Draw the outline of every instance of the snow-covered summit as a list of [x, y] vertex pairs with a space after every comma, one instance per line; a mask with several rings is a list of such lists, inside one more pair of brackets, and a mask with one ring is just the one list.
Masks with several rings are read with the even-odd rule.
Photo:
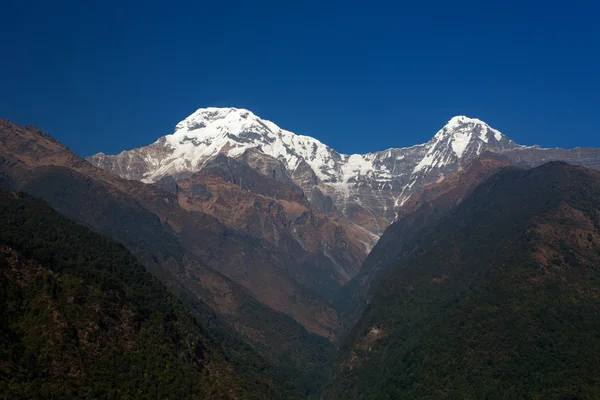
[[472, 118], [462, 115], [458, 116], [455, 116], [449, 120], [447, 124], [444, 126], [449, 130], [451, 130], [461, 125], [466, 124], [480, 124], [487, 125], [486, 123], [476, 118]]
[[249, 110], [233, 108], [201, 108], [176, 125], [175, 132], [158, 140], [155, 145], [163, 144], [173, 150], [171, 156], [164, 160], [157, 160], [159, 168], [143, 178], [148, 181], [154, 181], [167, 174], [184, 169], [199, 170], [205, 162], [220, 153], [236, 158], [250, 149], [255, 149], [284, 163], [285, 167], [290, 170], [295, 170], [302, 161], [307, 162], [321, 179], [328, 179], [326, 168], [335, 168], [336, 152], [316, 139], [306, 136], [298, 135], [282, 129], [272, 122], [258, 117]]
[[149, 146], [123, 152], [115, 157], [100, 153], [89, 158], [91, 162], [113, 171], [126, 178], [154, 182], [167, 175], [184, 176], [200, 170], [210, 160], [221, 153], [233, 158], [240, 157], [250, 149], [278, 160], [290, 172], [294, 172], [302, 165], [307, 165], [319, 181], [334, 184], [355, 184], [359, 182], [372, 181], [381, 185], [394, 181], [400, 171], [409, 171], [413, 173], [426, 173], [456, 162], [466, 156], [470, 158], [486, 150], [495, 150], [514, 145], [510, 140], [481, 120], [464, 116], [455, 116], [427, 143], [403, 149], [389, 149], [381, 152], [347, 155], [341, 154], [314, 138], [295, 134], [281, 128], [274, 123], [259, 117], [247, 109], [207, 107], [199, 109], [176, 125], [174, 133], [160, 138]]
[[210, 107], [206, 108], [200, 108], [175, 126], [175, 133], [182, 131], [192, 131], [204, 128], [209, 124], [220, 122], [220, 125], [225, 126], [229, 126], [233, 129], [242, 129], [244, 125], [249, 125], [247, 124], [260, 119], [250, 111], [245, 109], [229, 108], [223, 108]]
[[492, 134], [493, 139], [500, 141], [505, 136], [500, 132], [492, 128], [486, 123], [480, 119], [465, 117], [467, 116], [455, 116], [449, 120], [447, 124], [439, 131], [435, 134], [434, 138], [441, 139], [448, 136], [456, 137], [456, 136], [474, 133], [476, 130], [480, 139], [487, 143], [489, 138], [488, 133]]
[[[392, 172], [383, 165], [382, 158], [391, 157], [391, 152], [347, 155], [338, 153], [318, 140], [307, 136], [297, 135], [281, 128], [274, 123], [257, 116], [249, 110], [234, 108], [211, 108], [200, 108], [177, 125], [173, 134], [160, 139], [156, 144], [162, 142], [173, 150], [171, 156], [163, 160], [149, 160], [157, 169], [143, 178], [146, 181], [155, 181], [165, 175], [184, 170], [199, 170], [205, 162], [220, 153], [236, 158], [250, 149], [255, 149], [282, 162], [289, 171], [295, 171], [302, 162], [307, 163], [322, 182], [346, 182], [363, 180], [368, 176], [380, 182], [389, 181], [392, 177]], [[490, 127], [481, 120], [464, 116], [455, 116], [434, 137], [430, 142], [424, 145], [428, 148], [427, 154], [415, 167], [415, 171], [444, 165], [452, 161], [445, 150], [452, 149], [454, 156], [460, 158], [467, 149], [475, 143], [480, 149], [484, 143], [497, 142], [505, 138], [500, 132]]]
[[390, 221], [394, 218], [396, 208], [424, 185], [442, 179], [460, 168], [483, 151], [501, 152], [518, 146], [481, 120], [464, 116], [455, 116], [426, 143], [406, 148], [393, 148], [378, 152], [351, 155], [341, 154], [314, 138], [295, 134], [279, 127], [273, 122], [263, 119], [246, 109], [212, 107], [199, 109], [177, 124], [173, 133], [162, 137], [150, 145], [111, 156], [100, 154], [87, 158], [91, 163], [128, 179], [155, 182], [166, 176], [185, 177], [201, 170], [204, 165], [220, 154], [245, 160], [253, 167], [268, 175], [278, 168], [303, 189], [309, 198], [316, 185], [323, 194], [331, 197], [340, 211], [349, 215], [359, 210], [369, 215], [383, 216]]
[[499, 151], [517, 146], [513, 142], [496, 129], [491, 128], [488, 124], [481, 120], [464, 116], [455, 116], [449, 120], [447, 124], [435, 134], [431, 141], [426, 144], [427, 150], [425, 155], [421, 161], [415, 166], [414, 172], [425, 171], [451, 164], [466, 156], [470, 159], [484, 151]]

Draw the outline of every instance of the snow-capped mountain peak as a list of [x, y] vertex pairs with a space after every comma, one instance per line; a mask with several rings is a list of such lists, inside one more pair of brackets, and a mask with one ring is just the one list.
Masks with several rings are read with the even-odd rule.
[[448, 129], [452, 129], [458, 126], [465, 124], [480, 124], [487, 125], [486, 123], [476, 118], [472, 118], [462, 115], [458, 116], [455, 116], [449, 120], [445, 127]]
[[455, 116], [449, 120], [447, 124], [435, 134], [435, 136], [426, 144], [427, 148], [427, 152], [423, 158], [414, 168], [414, 172], [430, 170], [434, 168], [439, 168], [449, 164], [454, 164], [458, 160], [465, 158], [470, 159], [484, 151], [498, 151], [517, 146], [513, 142], [497, 130], [492, 128], [486, 123], [478, 119], [464, 116]]
[[326, 166], [334, 169], [334, 151], [316, 139], [306, 136], [298, 135], [282, 129], [272, 122], [260, 118], [248, 110], [233, 108], [201, 108], [176, 125], [175, 132], [158, 140], [154, 145], [163, 145], [173, 150], [171, 156], [166, 160], [156, 160], [162, 165], [143, 179], [147, 181], [155, 181], [165, 175], [188, 170], [193, 172], [201, 169], [204, 163], [220, 153], [233, 157], [240, 156], [250, 149], [255, 149], [282, 162], [288, 170], [294, 171], [303, 160], [311, 166], [319, 178], [325, 180], [329, 178]]
[[216, 123], [221, 126], [226, 126], [233, 130], [233, 131], [243, 129], [245, 125], [256, 123], [259, 118], [249, 110], [233, 108], [220, 108], [211, 107], [199, 109], [176, 125], [175, 132], [184, 131], [188, 132], [198, 130], [203, 128], [210, 124]]
[[[201, 108], [177, 124], [173, 133], [160, 138], [153, 144], [112, 156], [98, 154], [87, 159], [95, 165], [113, 172], [125, 178], [153, 182], [170, 175], [177, 179], [190, 176], [220, 154], [240, 159], [270, 177], [278, 170], [302, 188], [310, 201], [315, 185], [326, 196], [330, 197], [341, 212], [353, 218], [356, 212], [391, 221], [395, 216], [395, 210], [423, 185], [440, 180], [457, 170], [485, 150], [499, 152], [519, 146], [481, 120], [464, 116], [453, 117], [429, 142], [406, 148], [391, 149], [367, 154], [342, 155], [313, 137], [298, 135], [283, 129], [272, 122], [261, 118], [248, 110], [235, 108]], [[379, 233], [383, 226], [377, 222], [373, 230]]]
[[497, 141], [501, 141], [504, 136], [502, 133], [495, 129], [491, 128], [488, 124], [481, 120], [464, 116], [455, 116], [449, 120], [447, 124], [434, 136], [434, 140], [438, 138], [438, 140], [449, 137], [457, 137], [466, 135], [470, 138], [478, 138], [487, 144], [490, 139]]

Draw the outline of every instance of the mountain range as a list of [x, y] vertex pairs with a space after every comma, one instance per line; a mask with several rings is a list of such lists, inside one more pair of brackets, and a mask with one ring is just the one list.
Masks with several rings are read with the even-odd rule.
[[[412, 395], [436, 397], [451, 393], [482, 393], [481, 384], [437, 385], [406, 375], [399, 384], [393, 378], [424, 331], [431, 340], [446, 340], [430, 322], [446, 319], [445, 310], [456, 311], [446, 299], [468, 297], [476, 305], [485, 303], [477, 286], [469, 293], [460, 278], [476, 272], [475, 260], [486, 260], [489, 271], [507, 267], [507, 276], [481, 272], [503, 282], [511, 274], [519, 275], [518, 263], [544, 262], [544, 268], [581, 261], [586, 268], [594, 263], [596, 235], [591, 229], [587, 248], [569, 233], [570, 226], [595, 224], [593, 210], [587, 207], [595, 192], [568, 197], [569, 190], [578, 193], [581, 185], [597, 185], [595, 173], [581, 167], [600, 169], [600, 149], [551, 149], [519, 145], [481, 120], [460, 116], [453, 118], [425, 144], [360, 155], [343, 155], [315, 139], [294, 134], [241, 108], [204, 108], [177, 124], [173, 134], [161, 137], [155, 143], [112, 156], [99, 153], [84, 160], [44, 131], [0, 120], [0, 187], [38, 197], [66, 217], [125, 246], [181, 303], [210, 340], [205, 340], [215, 357], [233, 361], [219, 365], [233, 372], [241, 365], [261, 365], [259, 375], [231, 372], [266, 397], [318, 397], [327, 379], [326, 398]], [[532, 221], [556, 226], [556, 232], [535, 242], [536, 250], [526, 248], [508, 261], [497, 255], [509, 251], [524, 238], [514, 233]], [[560, 219], [561, 214], [534, 207], [541, 200], [581, 210], [588, 218]], [[488, 243], [502, 217], [518, 225], [503, 225], [497, 244]], [[47, 258], [31, 258], [31, 264], [38, 271], [48, 270]], [[420, 372], [441, 377], [441, 363]], [[452, 282], [432, 307], [435, 289], [445, 285]], [[20, 250], [9, 246], [2, 250], [11, 261]], [[577, 301], [596, 292], [567, 292]], [[383, 374], [372, 376], [378, 362], [389, 366]], [[417, 278], [407, 292], [404, 273]], [[464, 244], [451, 239], [457, 228], [465, 238]], [[541, 312], [523, 297], [528, 314]], [[18, 276], [9, 271], [7, 283], [13, 287]], [[401, 320], [420, 328], [405, 332]], [[415, 308], [401, 308], [409, 298]], [[558, 160], [582, 167], [546, 162]], [[460, 313], [468, 322], [472, 311]], [[446, 270], [430, 276], [442, 264]], [[519, 301], [522, 287], [514, 288]], [[19, 324], [21, 313], [10, 323]], [[483, 249], [492, 251], [489, 261]], [[480, 236], [469, 236], [469, 228]], [[221, 397], [220, 388], [212, 396]]]
[[311, 137], [298, 135], [280, 128], [272, 122], [260, 118], [248, 110], [232, 108], [201, 108], [177, 124], [173, 133], [162, 137], [152, 144], [112, 156], [101, 153], [87, 158], [90, 163], [124, 178], [152, 182], [170, 175], [176, 180], [199, 171], [212, 159], [220, 154], [241, 160], [264, 175], [286, 182], [291, 181], [303, 190], [309, 201], [326, 214], [334, 209], [360, 226], [379, 236], [394, 219], [400, 207], [427, 185], [441, 180], [458, 171], [481, 153], [487, 151], [501, 154], [519, 166], [533, 167], [555, 159], [592, 168], [600, 168], [600, 159], [597, 149], [546, 149], [535, 146], [518, 145], [504, 135], [481, 120], [462, 116], [455, 116], [426, 143], [406, 148], [392, 148], [375, 153], [344, 155]]

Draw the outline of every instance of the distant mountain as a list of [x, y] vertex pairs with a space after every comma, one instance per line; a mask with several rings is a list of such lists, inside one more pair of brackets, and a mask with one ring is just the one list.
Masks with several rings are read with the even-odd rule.
[[[327, 399], [352, 398], [368, 399], [401, 398], [596, 398], [600, 387], [600, 268], [600, 172], [557, 162], [553, 162], [528, 170], [505, 167], [471, 191], [467, 178], [462, 193], [467, 195], [456, 208], [451, 205], [462, 195], [453, 189], [435, 197], [431, 206], [423, 205], [413, 212], [438, 221], [419, 223], [421, 229], [408, 236], [400, 224], [416, 220], [408, 215], [389, 228], [385, 241], [372, 252], [366, 265], [376, 266], [378, 261], [389, 264], [371, 290], [366, 307], [341, 350], [331, 381], [323, 396]], [[432, 214], [440, 206], [443, 216]], [[428, 206], [430, 213], [421, 211]]]
[[[302, 190], [295, 185], [266, 177], [241, 162], [222, 155], [207, 162], [202, 171], [182, 180], [165, 185], [163, 178], [157, 185], [176, 194], [180, 205], [186, 210], [203, 212], [214, 217], [229, 228], [260, 241], [276, 269], [284, 271], [300, 284], [325, 299], [332, 299], [341, 286], [358, 273], [358, 269], [368, 252], [375, 242], [375, 237], [341, 216], [325, 215], [315, 210], [307, 200]], [[222, 272], [236, 281], [243, 282], [261, 300], [266, 293], [272, 298], [276, 290], [284, 292], [283, 287], [290, 284], [282, 281], [271, 280], [268, 288], [264, 284], [265, 276], [257, 271], [248, 271], [242, 254], [236, 254], [243, 259], [225, 262], [226, 257], [216, 258]], [[281, 309], [298, 320], [310, 322], [310, 318], [301, 318], [292, 310], [285, 310], [285, 304]], [[322, 327], [315, 326], [310, 330], [327, 334]], [[260, 267], [264, 268], [268, 265], [263, 263]], [[336, 329], [330, 329], [332, 335]]]
[[0, 399], [36, 398], [176, 398], [181, 399], [204, 398], [295, 398], [292, 391], [286, 388], [287, 382], [279, 380], [278, 372], [238, 342], [238, 351], [245, 351], [245, 357], [230, 360], [231, 351], [223, 348], [234, 344], [210, 333], [160, 282], [149, 274], [123, 246], [62, 217], [43, 202], [26, 195], [0, 190]]
[[155, 182], [166, 176], [171, 176], [178, 180], [201, 170], [208, 162], [219, 154], [241, 160], [267, 176], [286, 181], [293, 181], [304, 191], [309, 201], [326, 213], [334, 208], [360, 226], [380, 236], [396, 216], [398, 208], [427, 185], [451, 176], [484, 151], [506, 154], [507, 158], [524, 166], [533, 167], [552, 160], [562, 160], [592, 168], [600, 168], [600, 149], [547, 149], [518, 145], [481, 120], [460, 116], [454, 117], [426, 144], [365, 154], [344, 155], [311, 137], [298, 135], [280, 128], [272, 122], [260, 118], [248, 110], [232, 108], [201, 108], [175, 126], [175, 133], [160, 138], [153, 144], [111, 156], [101, 153], [87, 158], [90, 163], [127, 179]]

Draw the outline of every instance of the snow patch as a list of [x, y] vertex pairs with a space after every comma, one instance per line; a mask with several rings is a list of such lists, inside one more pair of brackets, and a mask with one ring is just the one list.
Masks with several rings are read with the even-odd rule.
[[452, 143], [451, 145], [453, 150], [457, 157], [461, 158], [463, 154], [471, 140], [472, 131], [464, 130], [456, 133], [453, 137]]

